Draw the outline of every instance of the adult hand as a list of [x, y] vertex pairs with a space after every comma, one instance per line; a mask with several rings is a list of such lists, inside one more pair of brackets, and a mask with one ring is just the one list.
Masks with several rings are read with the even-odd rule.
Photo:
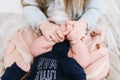
[[59, 26], [55, 24], [49, 22], [45, 22], [40, 25], [40, 29], [43, 35], [44, 37], [45, 35], [45, 38], [49, 41], [53, 41], [57, 43], [57, 42], [61, 42], [64, 41], [64, 36]]

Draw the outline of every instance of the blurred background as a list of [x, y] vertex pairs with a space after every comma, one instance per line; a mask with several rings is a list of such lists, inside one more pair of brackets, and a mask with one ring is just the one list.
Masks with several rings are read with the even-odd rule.
[[0, 12], [5, 13], [20, 13], [22, 10], [21, 3], [20, 5], [20, 0], [11, 0], [13, 1], [9, 0], [0, 0]]
[[[110, 33], [109, 38], [106, 39], [108, 43], [109, 44], [111, 44], [109, 45], [114, 47], [110, 47], [110, 48], [112, 52], [112, 54], [110, 56], [110, 60], [111, 64], [110, 71], [108, 75], [104, 80], [120, 80], [120, 52], [119, 54], [120, 48], [120, 0], [101, 0], [101, 17], [99, 21], [98, 20], [98, 24], [102, 25], [101, 26], [106, 28], [110, 30], [107, 30], [111, 32]], [[21, 0], [0, 0], [0, 27], [2, 26], [5, 21], [6, 23], [6, 19], [7, 21], [11, 16], [16, 15], [18, 15], [22, 13], [22, 7], [20, 1]], [[110, 41], [112, 40], [113, 42]], [[103, 25], [105, 26], [102, 26]], [[106, 32], [107, 34], [107, 31]]]

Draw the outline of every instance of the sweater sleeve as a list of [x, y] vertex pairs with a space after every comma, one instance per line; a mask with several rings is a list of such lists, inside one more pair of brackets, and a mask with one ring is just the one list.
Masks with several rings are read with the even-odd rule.
[[85, 20], [88, 24], [88, 29], [87, 30], [88, 32], [93, 30], [95, 27], [95, 25], [98, 20], [100, 16], [100, 0], [88, 0], [88, 3], [84, 11], [84, 14], [82, 15], [80, 19], [81, 19]]
[[24, 16], [26, 19], [29, 25], [37, 32], [39, 29], [39, 25], [44, 22], [48, 21], [46, 16], [44, 14], [38, 7], [38, 3], [34, 0], [21, 0], [21, 2], [23, 6], [23, 12]]
[[19, 80], [24, 76], [26, 72], [22, 70], [22, 69], [18, 67], [16, 63], [14, 63], [11, 67], [7, 68], [4, 74], [2, 75], [1, 80]]

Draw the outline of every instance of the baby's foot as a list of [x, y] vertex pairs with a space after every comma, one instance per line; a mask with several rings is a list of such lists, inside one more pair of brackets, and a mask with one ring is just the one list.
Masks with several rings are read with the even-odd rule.
[[24, 62], [16, 62], [16, 63], [20, 68], [26, 72], [29, 72], [30, 68], [30, 64], [28, 64]]

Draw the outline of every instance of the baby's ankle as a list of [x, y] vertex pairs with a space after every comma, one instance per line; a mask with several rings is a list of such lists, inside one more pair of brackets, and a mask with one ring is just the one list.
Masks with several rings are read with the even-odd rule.
[[17, 66], [21, 68], [23, 71], [28, 72], [29, 72], [30, 68], [30, 64], [23, 62], [16, 62]]

